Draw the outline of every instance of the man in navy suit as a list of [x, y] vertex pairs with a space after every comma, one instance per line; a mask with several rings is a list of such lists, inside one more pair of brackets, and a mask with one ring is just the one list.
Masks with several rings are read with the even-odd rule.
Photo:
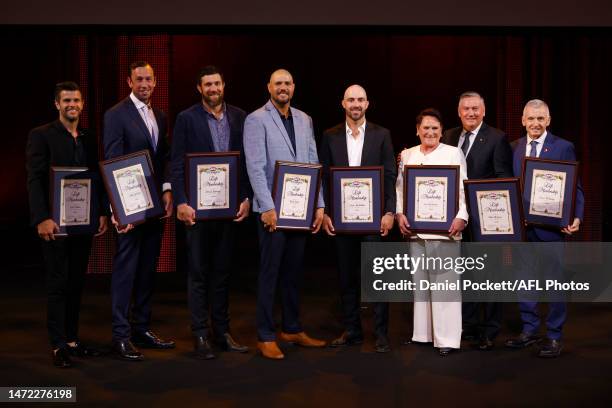
[[[544, 159], [575, 161], [576, 157], [573, 143], [547, 132], [551, 119], [547, 104], [541, 100], [535, 99], [526, 103], [521, 121], [528, 134], [514, 143], [513, 170], [515, 176], [521, 176], [524, 157], [536, 157]], [[558, 357], [562, 349], [562, 327], [566, 320], [566, 302], [551, 302], [546, 320], [547, 330], [546, 339], [539, 352], [538, 357]], [[576, 193], [575, 217], [572, 223], [559, 231], [555, 230], [533, 227], [527, 228], [527, 239], [531, 242], [558, 242], [563, 241], [564, 235], [571, 235], [579, 230], [584, 211], [584, 197], [581, 185], [579, 182]], [[523, 324], [522, 333], [518, 337], [507, 340], [506, 346], [512, 348], [523, 348], [531, 345], [539, 341], [540, 316], [538, 315], [537, 302], [524, 302], [519, 302], [519, 307]], [[559, 275], [561, 270], [560, 257], [552, 256], [547, 261], [551, 273]]]
[[[341, 298], [345, 330], [341, 335], [330, 343], [331, 348], [360, 344], [364, 341], [360, 315], [360, 258], [361, 242], [381, 242], [381, 236], [386, 236], [393, 227], [396, 204], [395, 186], [397, 173], [392, 142], [389, 130], [371, 122], [366, 122], [365, 114], [369, 104], [365, 89], [359, 85], [352, 85], [346, 89], [342, 102], [345, 113], [345, 121], [324, 132], [319, 156], [323, 169], [323, 187], [326, 201], [330, 203], [328, 180], [330, 166], [384, 166], [384, 172], [384, 214], [380, 222], [380, 235], [342, 235], [335, 238], [341, 290]], [[387, 302], [375, 302], [373, 306], [375, 326], [374, 330], [376, 339], [375, 350], [381, 353], [390, 351], [390, 344], [388, 338], [388, 330], [389, 306]], [[336, 235], [331, 218], [326, 213], [322, 227], [330, 237]]]
[[[143, 360], [143, 356], [133, 344], [147, 348], [174, 348], [174, 342], [164, 340], [156, 336], [149, 328], [151, 317], [151, 303], [156, 265], [160, 250], [163, 225], [160, 219], [152, 219], [135, 227], [130, 224], [118, 230], [117, 248], [113, 261], [113, 268], [111, 284], [112, 307], [113, 345], [115, 350], [124, 360], [137, 361]], [[158, 180], [167, 180], [166, 169], [169, 153], [167, 139], [167, 122], [165, 114], [150, 104], [152, 94], [156, 84], [153, 68], [147, 62], [141, 61], [130, 65], [127, 81], [132, 93], [105, 113], [103, 140], [105, 160], [142, 150], [148, 150], [154, 167], [154, 172]], [[163, 183], [162, 198], [167, 218], [172, 215], [172, 194], [170, 190], [170, 183]], [[132, 323], [129, 319], [130, 304], [133, 296]]]
[[[242, 133], [246, 112], [224, 102], [224, 92], [225, 84], [222, 73], [215, 66], [207, 66], [200, 71], [197, 80], [197, 89], [202, 98], [200, 102], [181, 112], [177, 117], [173, 135], [171, 162], [171, 176], [177, 210], [177, 218], [185, 224], [188, 265], [188, 294], [195, 355], [199, 359], [210, 359], [214, 358], [209, 339], [209, 309], [214, 331], [215, 343], [226, 351], [247, 352], [248, 348], [237, 343], [230, 335], [228, 305], [228, 286], [236, 232], [236, 223], [244, 220], [249, 214], [252, 193], [245, 165]], [[186, 194], [185, 181], [185, 155], [189, 153], [216, 152], [228, 151], [240, 151], [240, 206], [234, 222], [226, 220], [195, 221], [195, 209], [189, 205]]]

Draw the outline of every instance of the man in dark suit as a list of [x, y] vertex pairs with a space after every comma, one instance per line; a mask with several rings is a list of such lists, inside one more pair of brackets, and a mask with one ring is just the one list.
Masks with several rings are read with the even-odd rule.
[[[73, 82], [60, 82], [55, 87], [55, 105], [59, 113], [58, 120], [32, 130], [28, 137], [26, 153], [27, 183], [32, 226], [36, 228], [42, 243], [43, 258], [47, 277], [47, 327], [52, 350], [52, 359], [55, 366], [62, 368], [70, 367], [72, 363], [70, 356], [86, 357], [99, 355], [99, 352], [80, 343], [78, 337], [78, 325], [81, 296], [92, 241], [91, 236], [78, 236], [56, 237], [59, 227], [52, 218], [52, 211], [49, 199], [49, 172], [51, 166], [86, 167], [93, 172], [98, 172], [98, 150], [95, 136], [79, 127], [79, 120], [84, 104], [78, 85]], [[107, 228], [107, 210], [102, 205], [97, 236], [104, 234]]]
[[[130, 225], [118, 230], [117, 248], [113, 261], [113, 268], [111, 286], [112, 308], [113, 344], [115, 350], [124, 360], [139, 361], [144, 357], [134, 345], [146, 348], [174, 348], [174, 342], [164, 340], [156, 336], [149, 328], [151, 317], [151, 303], [156, 265], [160, 250], [163, 225], [160, 219], [152, 219], [135, 227]], [[104, 132], [103, 143], [105, 160], [142, 150], [148, 150], [151, 157], [156, 177], [160, 180], [167, 180], [166, 165], [169, 155], [166, 114], [150, 105], [151, 97], [156, 84], [153, 68], [147, 62], [141, 61], [130, 65], [127, 81], [132, 93], [126, 98], [108, 110], [104, 116]], [[162, 198], [167, 218], [172, 214], [172, 196], [169, 183], [163, 183]], [[129, 314], [132, 295], [132, 322], [130, 325]]]
[[[242, 133], [246, 112], [224, 102], [224, 91], [225, 83], [221, 72], [215, 66], [208, 66], [200, 71], [197, 80], [197, 89], [202, 97], [200, 102], [183, 111], [177, 116], [172, 143], [171, 176], [177, 210], [177, 218], [186, 225], [186, 240], [188, 263], [188, 296], [191, 315], [191, 326], [194, 337], [194, 349], [196, 357], [202, 359], [210, 359], [214, 358], [209, 339], [209, 308], [214, 331], [215, 343], [226, 351], [247, 352], [248, 348], [237, 343], [230, 335], [228, 305], [228, 286], [236, 235], [235, 222], [243, 221], [249, 214], [252, 193], [245, 165]], [[240, 151], [240, 206], [234, 222], [225, 220], [195, 221], [195, 210], [188, 203], [185, 186], [185, 155], [189, 153], [216, 152], [228, 151]]]
[[[523, 111], [522, 122], [528, 134], [514, 143], [513, 166], [514, 175], [521, 177], [524, 157], [537, 157], [542, 159], [575, 161], [576, 157], [573, 143], [549, 133], [546, 128], [550, 125], [551, 119], [548, 106], [544, 101], [536, 99], [528, 101]], [[562, 328], [567, 316], [566, 302], [551, 302], [546, 320], [547, 331], [545, 340], [538, 354], [539, 357], [556, 357], [560, 355], [562, 348]], [[564, 236], [578, 232], [584, 212], [584, 195], [580, 181], [577, 186], [574, 218], [572, 223], [559, 231], [555, 230], [535, 227], [527, 227], [527, 238], [529, 242], [560, 242], [564, 240]], [[522, 301], [519, 305], [523, 327], [520, 337], [508, 339], [505, 346], [512, 348], [524, 348], [533, 344], [540, 340], [538, 333], [541, 321], [538, 312], [538, 302]], [[562, 272], [560, 246], [552, 244], [551, 249], [552, 253], [539, 268], [537, 272], [551, 275], [560, 279]]]
[[[478, 93], [469, 91], [459, 95], [458, 114], [461, 120], [462, 126], [447, 130], [441, 142], [461, 148], [466, 158], [468, 179], [485, 179], [507, 177], [512, 177], [512, 151], [505, 133], [484, 123], [485, 109], [484, 99]], [[478, 348], [484, 351], [492, 349], [494, 345], [494, 340], [500, 331], [502, 318], [502, 303], [487, 303], [464, 302], [462, 306], [463, 333], [462, 337], [466, 340], [479, 340]], [[471, 241], [471, 235], [467, 228], [464, 232], [463, 241]], [[481, 309], [485, 313], [481, 316]]]
[[[352, 85], [346, 89], [342, 102], [345, 113], [345, 121], [324, 132], [319, 155], [323, 170], [323, 188], [326, 202], [330, 202], [329, 191], [329, 167], [334, 166], [384, 166], [384, 213], [380, 225], [380, 236], [386, 236], [393, 227], [396, 204], [395, 184], [397, 172], [390, 132], [386, 129], [371, 122], [366, 123], [365, 114], [369, 104], [365, 89], [358, 85]], [[329, 346], [338, 347], [363, 343], [363, 336], [360, 314], [360, 257], [361, 241], [376, 242], [382, 240], [378, 235], [346, 236], [339, 235], [335, 238], [341, 290], [341, 297], [345, 329], [341, 336], [331, 342]], [[388, 303], [378, 302], [373, 304], [376, 338], [375, 349], [378, 353], [391, 351], [388, 336]], [[323, 222], [323, 229], [331, 236], [335, 235], [333, 223], [327, 213]]]

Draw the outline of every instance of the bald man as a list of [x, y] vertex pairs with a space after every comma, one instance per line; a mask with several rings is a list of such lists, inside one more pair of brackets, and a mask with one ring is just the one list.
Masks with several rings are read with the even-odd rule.
[[[260, 254], [260, 269], [258, 278], [257, 321], [258, 349], [264, 357], [272, 359], [283, 359], [284, 355], [276, 343], [276, 330], [273, 314], [273, 310], [277, 281], [280, 286], [282, 305], [282, 330], [280, 336], [280, 340], [308, 347], [324, 347], [326, 342], [309, 337], [303, 330], [299, 316], [299, 285], [302, 275], [302, 264], [306, 239], [307, 235], [303, 232], [276, 231], [277, 215], [272, 195], [272, 189], [275, 165], [276, 161], [285, 161], [318, 164], [318, 159], [311, 118], [303, 112], [290, 106], [295, 87], [292, 76], [288, 71], [281, 69], [272, 73], [267, 87], [271, 98], [264, 106], [247, 116], [244, 127], [244, 147], [247, 169], [254, 195], [253, 200], [253, 210], [257, 220]], [[312, 233], [316, 233], [320, 228], [323, 217], [323, 194], [319, 194]]]
[[[380, 242], [382, 237], [386, 237], [393, 226], [396, 201], [395, 184], [397, 174], [393, 148], [389, 130], [370, 122], [366, 122], [365, 114], [369, 104], [365, 89], [357, 84], [347, 87], [341, 103], [345, 113], [345, 121], [325, 131], [322, 139], [319, 156], [323, 166], [323, 188], [326, 200], [330, 200], [328, 181], [329, 168], [333, 166], [384, 166], [384, 189], [383, 216], [380, 222], [380, 235], [336, 235], [332, 221], [328, 214], [324, 215], [323, 228], [327, 234], [335, 237], [344, 321], [344, 332], [336, 339], [331, 342], [331, 347], [339, 347], [360, 344], [364, 341], [360, 315], [360, 256], [361, 242]], [[375, 303], [373, 307], [375, 326], [374, 331], [376, 339], [375, 350], [382, 353], [390, 351], [390, 344], [388, 338], [388, 303]]]

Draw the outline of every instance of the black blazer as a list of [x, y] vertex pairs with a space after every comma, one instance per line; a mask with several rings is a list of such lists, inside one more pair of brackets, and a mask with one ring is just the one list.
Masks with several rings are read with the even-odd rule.
[[[361, 166], [384, 166], [384, 212], [395, 212], [396, 206], [396, 196], [395, 187], [397, 172], [393, 146], [389, 130], [370, 122], [366, 122], [363, 150], [362, 151]], [[319, 160], [323, 167], [323, 178], [322, 182], [325, 201], [329, 203], [329, 168], [333, 166], [349, 166], [346, 139], [346, 123], [342, 123], [324, 131], [319, 152]]]
[[[190, 153], [202, 153], [215, 151], [211, 133], [208, 123], [207, 114], [202, 103], [200, 102], [178, 114], [174, 128], [171, 153], [171, 177], [173, 189], [174, 201], [176, 205], [187, 203], [185, 180], [185, 154]], [[252, 199], [253, 194], [246, 168], [243, 144], [243, 129], [246, 113], [242, 110], [226, 103], [226, 112], [230, 128], [229, 150], [240, 151], [240, 200], [247, 198]]]
[[[36, 128], [30, 131], [28, 138], [26, 149], [27, 186], [30, 209], [30, 217], [31, 225], [35, 227], [41, 222], [52, 217], [49, 198], [50, 166], [65, 166], [72, 167], [81, 165], [74, 161], [74, 149], [75, 145], [73, 137], [59, 120], [47, 124]], [[98, 145], [95, 135], [79, 128], [80, 135], [86, 155], [86, 166], [94, 175], [98, 173]], [[102, 215], [108, 214], [103, 188], [99, 188], [100, 210]]]
[[[489, 126], [483, 122], [481, 127], [466, 158], [468, 179], [483, 179], [507, 177], [513, 177], [512, 162], [512, 150], [504, 132]], [[443, 143], [458, 147], [459, 140], [462, 130], [461, 126], [445, 131], [442, 140]]]
[[165, 113], [155, 107], [153, 109], [159, 131], [159, 136], [157, 142], [157, 150], [153, 147], [150, 134], [147, 127], [131, 99], [127, 97], [107, 111], [104, 116], [104, 129], [103, 136], [104, 158], [109, 159], [142, 150], [148, 150], [152, 160], [156, 179], [160, 184], [169, 181], [167, 163], [169, 159], [169, 145], [167, 139], [167, 119]]

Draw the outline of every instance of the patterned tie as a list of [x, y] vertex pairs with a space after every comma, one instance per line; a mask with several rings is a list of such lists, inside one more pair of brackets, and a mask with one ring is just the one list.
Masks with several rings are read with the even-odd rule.
[[529, 157], [536, 157], [537, 159], [537, 146], [538, 142], [535, 140], [534, 140], [530, 142], [531, 147], [530, 150]]
[[470, 139], [469, 139], [472, 134], [471, 132], [466, 132], [464, 136], [464, 141], [461, 148], [463, 152], [465, 157], [467, 157], [470, 143]]
[[155, 124], [155, 118], [153, 110], [151, 105], [144, 105], [143, 108], [146, 125], [149, 131], [151, 136], [151, 140], [155, 151], [157, 147], [157, 135], [155, 129], [154, 122]]

